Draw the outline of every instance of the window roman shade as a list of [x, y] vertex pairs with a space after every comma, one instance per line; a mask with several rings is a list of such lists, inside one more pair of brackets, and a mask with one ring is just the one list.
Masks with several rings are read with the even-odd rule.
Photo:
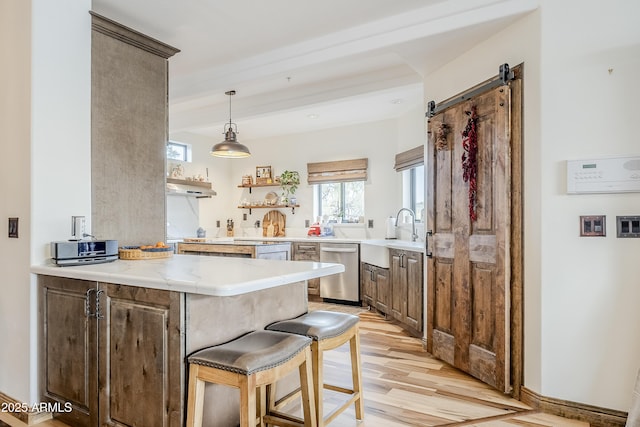
[[400, 153], [395, 156], [395, 162], [394, 169], [397, 171], [401, 171], [422, 165], [424, 162], [424, 146], [421, 145], [419, 146], [404, 152]]
[[367, 181], [367, 176], [368, 158], [350, 160], [310, 163], [307, 164], [308, 176], [308, 183], [313, 184], [358, 181]]

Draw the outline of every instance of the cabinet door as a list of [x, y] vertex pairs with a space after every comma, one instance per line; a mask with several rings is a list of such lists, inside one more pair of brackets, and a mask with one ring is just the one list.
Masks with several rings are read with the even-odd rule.
[[184, 354], [181, 335], [182, 329], [180, 318], [181, 294], [176, 292], [100, 283], [99, 288], [102, 293], [99, 300], [104, 318], [99, 321], [99, 342], [100, 426], [181, 426], [183, 421], [182, 404], [184, 369]]
[[411, 252], [406, 252], [404, 263], [407, 276], [407, 304], [406, 321], [407, 325], [420, 332], [423, 330], [423, 258], [421, 253]]
[[376, 290], [375, 286], [374, 275], [375, 267], [369, 264], [365, 263], [361, 263], [361, 272], [360, 276], [361, 280], [361, 289], [362, 299], [365, 306], [376, 307]]
[[[293, 246], [293, 259], [295, 260], [314, 261], [319, 262], [319, 245], [316, 243], [308, 243], [296, 242]], [[320, 295], [320, 279], [317, 278], [307, 280], [308, 288], [308, 294], [318, 296]]]
[[391, 261], [390, 265], [391, 281], [391, 313], [392, 317], [404, 323], [406, 318], [407, 278], [406, 271], [404, 267], [404, 260], [405, 256], [404, 251], [392, 249], [390, 251]]
[[389, 301], [391, 288], [390, 281], [390, 277], [389, 270], [384, 268], [376, 267], [374, 276], [375, 282], [374, 284], [376, 291], [375, 295], [376, 303], [375, 305], [378, 310], [386, 314], [389, 313]]
[[39, 276], [40, 294], [40, 385], [42, 402], [58, 402], [63, 409], [68, 401], [72, 406], [71, 412], [61, 413], [57, 418], [69, 425], [87, 427], [97, 425], [98, 393], [96, 363], [97, 359], [96, 322], [85, 315], [87, 291], [94, 295], [98, 283], [79, 280], [46, 276]]

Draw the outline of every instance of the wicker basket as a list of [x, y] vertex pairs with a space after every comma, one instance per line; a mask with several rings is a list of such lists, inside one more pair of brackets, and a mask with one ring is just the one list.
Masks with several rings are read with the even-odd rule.
[[140, 249], [140, 247], [132, 246], [119, 248], [119, 258], [125, 260], [138, 260], [157, 259], [168, 258], [172, 256], [173, 252], [172, 248], [160, 248]]

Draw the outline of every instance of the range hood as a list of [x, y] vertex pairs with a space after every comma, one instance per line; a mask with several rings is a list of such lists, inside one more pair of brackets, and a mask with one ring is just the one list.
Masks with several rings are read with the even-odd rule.
[[180, 179], [167, 178], [166, 185], [166, 193], [167, 195], [203, 198], [209, 198], [218, 194], [211, 188], [211, 183], [208, 182], [192, 181]]

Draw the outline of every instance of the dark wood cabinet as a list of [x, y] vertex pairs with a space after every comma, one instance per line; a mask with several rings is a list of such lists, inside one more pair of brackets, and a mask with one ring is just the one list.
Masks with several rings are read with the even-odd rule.
[[379, 267], [375, 267], [373, 276], [374, 280], [374, 284], [376, 288], [376, 308], [384, 313], [389, 313], [389, 302], [391, 290], [390, 279], [390, 274], [389, 269]]
[[362, 301], [363, 305], [375, 308], [376, 296], [376, 290], [373, 277], [373, 269], [376, 267], [367, 263], [361, 263], [361, 269], [360, 276], [361, 288], [360, 292], [361, 292]]
[[[293, 242], [293, 260], [314, 261], [319, 262], [320, 258], [319, 243], [303, 242]], [[308, 292], [309, 295], [318, 296], [320, 295], [320, 278], [317, 278], [307, 280]]]
[[390, 264], [391, 282], [391, 286], [390, 313], [392, 317], [408, 326], [412, 329], [418, 332], [422, 332], [423, 328], [423, 294], [423, 285], [424, 281], [423, 274], [423, 257], [422, 253], [397, 249], [390, 249], [391, 265]]
[[390, 281], [389, 269], [383, 268], [366, 263], [361, 263], [361, 292], [364, 304], [374, 308], [383, 313], [389, 314]]
[[[181, 309], [181, 293], [48, 276], [39, 276], [41, 318], [41, 393], [43, 401], [59, 402], [63, 409], [68, 401], [72, 406], [72, 411], [58, 415], [60, 420], [72, 426], [135, 426], [150, 425], [181, 426], [183, 421], [182, 402], [184, 379]], [[144, 396], [133, 400], [132, 396]]]
[[98, 421], [97, 355], [97, 322], [91, 321], [86, 317], [87, 301], [87, 293], [95, 292], [98, 283], [44, 276], [39, 276], [39, 283], [41, 288], [40, 299], [40, 372], [40, 388], [43, 401], [58, 402], [66, 409], [65, 402], [71, 404], [71, 410], [60, 414], [60, 419], [67, 424], [74, 426], [96, 426]]

